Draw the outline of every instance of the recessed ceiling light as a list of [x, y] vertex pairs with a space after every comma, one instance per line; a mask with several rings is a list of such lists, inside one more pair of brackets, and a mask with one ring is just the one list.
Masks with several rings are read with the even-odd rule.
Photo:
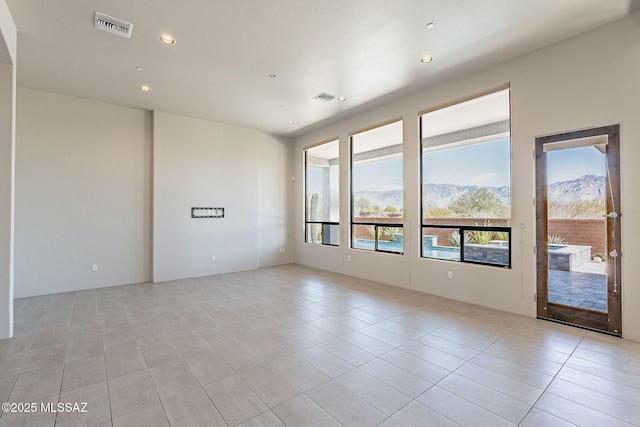
[[285, 108], [285, 105], [281, 105], [278, 107], [282, 108]]
[[293, 124], [296, 123], [292, 120], [288, 120], [287, 123], [289, 124]]
[[428, 63], [432, 62], [434, 58], [430, 56], [424, 56], [421, 60], [422, 63]]
[[176, 40], [169, 34], [163, 34], [160, 36], [160, 40], [164, 43], [167, 44], [172, 45], [176, 43]]
[[272, 78], [276, 78], [276, 75], [274, 74], [269, 74], [269, 77]]
[[153, 89], [149, 86], [147, 85], [143, 85], [140, 87], [140, 91], [141, 90], [145, 92], [151, 92], [152, 90]]
[[345, 96], [341, 96], [337, 98], [339, 102], [340, 101], [346, 101], [347, 99]]
[[141, 67], [136, 67], [136, 70], [140, 72], [144, 71], [145, 70]]
[[428, 23], [426, 26], [427, 30], [428, 28], [429, 30], [434, 28], [435, 24], [433, 23]]

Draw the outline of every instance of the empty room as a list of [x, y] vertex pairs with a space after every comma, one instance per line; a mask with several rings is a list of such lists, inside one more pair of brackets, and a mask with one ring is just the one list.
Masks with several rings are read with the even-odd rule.
[[640, 122], [636, 105], [640, 95], [640, 0], [484, 0], [384, 0], [90, 1], [0, 0], [0, 426], [640, 426], [640, 259], [640, 223], [633, 212], [640, 210]]

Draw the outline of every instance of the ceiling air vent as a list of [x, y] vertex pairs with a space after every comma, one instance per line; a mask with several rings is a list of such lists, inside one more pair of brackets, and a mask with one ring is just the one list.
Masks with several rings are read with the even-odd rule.
[[127, 38], [130, 38], [133, 26], [132, 24], [110, 16], [97, 12], [95, 12], [95, 28]]
[[314, 99], [325, 102], [333, 101], [331, 100], [335, 99], [335, 96], [333, 96], [324, 92], [322, 92], [314, 97]]

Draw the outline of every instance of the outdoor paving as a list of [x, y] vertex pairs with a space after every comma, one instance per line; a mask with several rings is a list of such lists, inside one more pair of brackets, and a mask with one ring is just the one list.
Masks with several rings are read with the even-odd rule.
[[549, 270], [549, 294], [548, 298], [550, 302], [593, 310], [603, 312], [607, 312], [607, 278], [606, 274], [598, 274], [583, 272], [556, 270]]

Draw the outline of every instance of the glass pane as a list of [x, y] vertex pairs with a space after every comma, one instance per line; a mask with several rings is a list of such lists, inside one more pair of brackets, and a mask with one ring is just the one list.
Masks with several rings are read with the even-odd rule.
[[422, 158], [423, 170], [423, 205], [424, 218], [472, 218], [481, 223], [488, 219], [510, 220], [510, 139], [499, 139], [477, 144], [434, 151], [423, 152]]
[[403, 178], [402, 135], [402, 121], [391, 124], [352, 136], [352, 156], [353, 218], [355, 222], [359, 220], [369, 221], [373, 218], [391, 218], [398, 222], [402, 222], [403, 210]]
[[340, 238], [339, 233], [340, 229], [339, 225], [323, 224], [322, 227], [322, 243], [326, 245], [335, 245], [335, 246], [339, 245]]
[[305, 241], [308, 243], [312, 243], [330, 245], [338, 246], [340, 238], [339, 233], [340, 228], [338, 224], [315, 223], [306, 223], [306, 234]]
[[460, 261], [460, 253], [459, 244], [460, 235], [459, 230], [447, 228], [423, 228], [422, 239], [423, 243], [422, 248], [422, 257], [447, 260]]
[[[421, 116], [422, 225], [468, 227], [510, 227], [511, 217], [511, 168], [510, 111], [509, 88], [427, 113]], [[485, 230], [466, 232], [461, 236], [458, 230], [450, 228], [430, 228], [423, 228], [423, 257], [468, 261], [509, 266], [509, 248], [507, 235], [507, 244], [484, 242], [486, 236], [496, 234]], [[460, 254], [461, 239], [465, 247], [465, 254]], [[472, 237], [478, 238], [482, 243], [471, 241]], [[496, 250], [490, 250], [487, 246], [496, 246]]]
[[509, 90], [503, 90], [425, 114], [421, 118], [423, 225], [432, 222], [425, 222], [430, 219], [439, 220], [439, 224], [485, 226], [508, 222], [511, 216], [510, 190], [511, 186]]
[[371, 225], [352, 225], [352, 247], [358, 249], [375, 250], [375, 226]]
[[509, 266], [509, 243], [510, 233], [506, 232], [498, 232], [482, 230], [466, 230], [463, 232], [464, 240], [464, 260], [474, 262], [504, 266]]
[[306, 150], [306, 179], [305, 183], [306, 201], [306, 221], [339, 222], [339, 143], [337, 140], [314, 147]]
[[305, 241], [308, 243], [322, 243], [322, 224], [306, 224], [306, 236]]
[[403, 253], [403, 227], [396, 227], [378, 226], [378, 250], [382, 251], [399, 253]]
[[608, 255], [607, 243], [606, 208], [607, 187], [606, 174], [606, 159], [604, 147], [596, 146], [569, 148], [546, 152], [547, 159], [548, 259], [548, 300], [554, 303], [602, 312], [608, 312], [607, 277], [606, 263]]
[[[402, 120], [351, 136], [352, 164], [352, 223], [373, 223], [381, 225], [378, 250], [402, 253], [402, 233], [396, 231], [394, 226], [384, 226], [384, 224], [402, 224], [403, 212], [403, 165]], [[353, 248], [376, 250], [375, 226], [354, 226]]]

